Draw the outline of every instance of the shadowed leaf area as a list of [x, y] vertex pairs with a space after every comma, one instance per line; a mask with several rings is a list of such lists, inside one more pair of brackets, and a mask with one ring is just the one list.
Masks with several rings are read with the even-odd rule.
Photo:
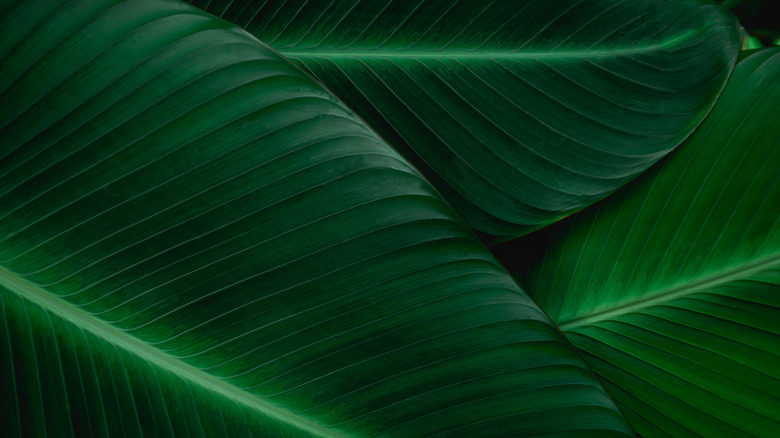
[[775, 2], [770, 0], [719, 0], [721, 4], [730, 8], [738, 18], [741, 24], [749, 34], [753, 36], [757, 42], [763, 46], [780, 45], [780, 23], [777, 19], [777, 15], [774, 9], [776, 6]]
[[504, 239], [540, 228], [602, 199], [656, 162], [689, 135], [710, 108], [731, 70], [739, 49], [736, 20], [726, 8], [704, 1], [650, 0], [631, 1], [609, 0], [452, 1], [448, 0], [398, 1], [259, 1], [195, 0], [190, 2], [239, 25], [306, 69], [369, 123], [424, 174], [472, 227], [484, 233], [487, 241]]
[[[668, 158], [605, 201], [553, 226], [544, 256], [527, 271], [517, 266], [514, 271], [539, 305], [549, 314], [583, 355], [638, 433], [645, 436], [776, 436], [780, 428], [780, 272], [780, 149], [780, 49], [765, 49], [751, 53], [738, 64], [720, 100], [696, 133]], [[520, 239], [501, 248], [507, 257], [513, 244], [522, 252], [525, 247]]]

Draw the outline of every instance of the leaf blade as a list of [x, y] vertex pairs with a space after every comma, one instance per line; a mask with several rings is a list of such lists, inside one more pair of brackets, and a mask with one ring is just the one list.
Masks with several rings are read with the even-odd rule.
[[686, 137], [709, 110], [735, 62], [739, 44], [734, 19], [722, 8], [698, 2], [624, 2], [618, 1], [526, 2], [521, 5], [507, 1], [478, 4], [426, 1], [415, 3], [327, 3], [207, 2], [192, 3], [243, 25], [247, 30], [297, 62], [341, 98], [428, 177], [472, 227], [499, 238], [520, 235], [558, 220], [606, 196], [657, 161]]
[[[27, 38], [0, 39], [0, 51], [13, 67], [0, 73], [0, 261], [0, 293], [3, 315], [1, 368], [15, 370], [15, 381], [1, 384], [2, 400], [13, 400], [2, 421], [3, 432], [20, 436], [62, 433], [255, 436], [430, 435], [471, 429], [483, 435], [531, 432], [544, 424], [529, 417], [569, 413], [556, 426], [585, 434], [628, 434], [625, 421], [576, 353], [422, 176], [332, 95], [290, 63], [242, 31], [177, 1], [97, 1], [19, 3], [10, 13], [46, 3], [46, 32], [31, 32]], [[542, 395], [544, 404], [530, 404]]]
[[743, 434], [770, 436], [780, 427], [778, 390], [780, 378], [773, 364], [778, 356], [777, 293], [780, 262], [777, 202], [780, 186], [775, 170], [779, 157], [776, 146], [780, 113], [775, 105], [780, 87], [780, 57], [776, 49], [753, 52], [739, 63], [721, 99], [696, 133], [673, 155], [610, 199], [555, 227], [545, 259], [521, 275], [536, 299], [581, 351], [639, 433], [653, 437], [674, 430], [676, 435]]

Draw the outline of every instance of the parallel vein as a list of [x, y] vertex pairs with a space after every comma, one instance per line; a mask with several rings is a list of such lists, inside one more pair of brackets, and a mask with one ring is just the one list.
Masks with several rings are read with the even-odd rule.
[[702, 119], [724, 84], [739, 51], [735, 23], [724, 10], [699, 2], [592, 0], [559, 2], [498, 0], [480, 3], [440, 0], [407, 2], [346, 0], [337, 2], [278, 2], [254, 1], [229, 4], [190, 0], [196, 6], [242, 23], [245, 29], [300, 65], [337, 94], [430, 179], [472, 227], [487, 234], [488, 241], [512, 238], [553, 222], [597, 201], [627, 182], [677, 146]]
[[250, 407], [268, 416], [318, 436], [346, 436], [330, 428], [326, 428], [305, 417], [300, 416], [244, 391], [191, 365], [176, 359], [108, 324], [77, 307], [53, 296], [50, 292], [41, 289], [36, 285], [19, 277], [0, 265], [0, 287], [4, 287], [16, 293], [24, 299], [70, 322], [77, 328], [85, 331], [105, 340], [116, 348], [120, 348], [174, 374], [243, 405]]

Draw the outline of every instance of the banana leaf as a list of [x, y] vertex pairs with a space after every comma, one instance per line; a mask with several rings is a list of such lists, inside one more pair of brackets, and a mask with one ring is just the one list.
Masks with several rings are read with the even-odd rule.
[[193, 4], [239, 25], [306, 69], [353, 109], [426, 175], [466, 221], [493, 242], [540, 228], [600, 200], [641, 173], [683, 141], [702, 120], [723, 87], [739, 52], [738, 22], [726, 8], [701, 0], [534, 0], [462, 1], [440, 0], [402, 1], [330, 1], [190, 0]]
[[161, 0], [44, 0], [0, 3], [0, 374], [0, 435], [5, 437], [72, 436], [505, 436], [509, 435], [626, 436], [631, 430], [604, 389], [545, 314], [525, 294], [423, 177], [344, 105], [301, 70], [240, 29], [180, 2]]
[[752, 51], [739, 63], [722, 96], [699, 130], [666, 160], [605, 201], [554, 226], [545, 256], [527, 271], [517, 270], [520, 281], [584, 356], [640, 436], [777, 436], [780, 427], [780, 215], [780, 48]]

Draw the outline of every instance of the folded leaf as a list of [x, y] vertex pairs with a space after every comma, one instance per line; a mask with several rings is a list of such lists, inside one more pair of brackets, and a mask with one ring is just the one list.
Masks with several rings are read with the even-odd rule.
[[639, 434], [646, 436], [747, 436], [776, 436], [780, 428], [780, 290], [780, 105], [780, 49], [755, 51], [739, 63], [719, 102], [697, 132], [665, 161], [599, 205], [556, 225], [545, 257], [521, 281], [585, 357]]
[[0, 434], [4, 436], [319, 436], [555, 435], [610, 436], [630, 433], [623, 417], [573, 349], [417, 171], [318, 83], [243, 31], [178, 1], [63, 0], [4, 2], [0, 8], [0, 212]]
[[553, 222], [606, 196], [657, 161], [689, 135], [709, 110], [731, 70], [739, 49], [736, 20], [725, 8], [704, 1], [614, 0], [502, 0], [490, 2], [438, 0], [406, 1], [265, 1], [191, 0], [194, 4], [241, 26], [305, 68], [343, 100], [426, 175], [473, 228], [498, 236], [519, 235]]

